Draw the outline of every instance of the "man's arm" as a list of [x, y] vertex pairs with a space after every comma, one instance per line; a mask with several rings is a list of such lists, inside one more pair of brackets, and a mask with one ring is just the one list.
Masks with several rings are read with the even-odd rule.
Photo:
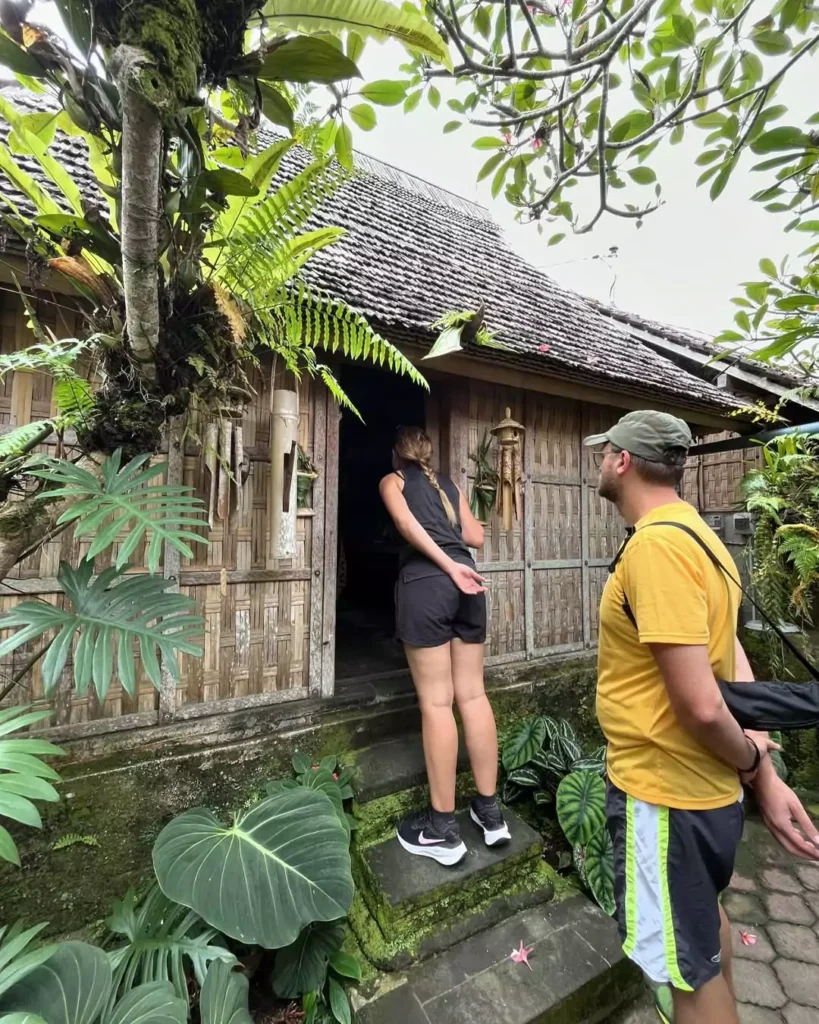
[[721, 695], [713, 671], [706, 646], [657, 643], [648, 644], [663, 676], [674, 713], [681, 726], [699, 742], [716, 756], [742, 772], [748, 772], [754, 761], [753, 744], [759, 748], [764, 761], [771, 743], [765, 734], [746, 735], [731, 714]]

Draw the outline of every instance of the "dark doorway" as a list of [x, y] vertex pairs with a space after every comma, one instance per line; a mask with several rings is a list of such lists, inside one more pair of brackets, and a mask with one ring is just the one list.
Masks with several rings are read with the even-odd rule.
[[405, 378], [360, 365], [344, 365], [340, 384], [360, 413], [363, 421], [345, 409], [341, 418], [339, 464], [339, 588], [337, 604], [336, 655], [336, 679], [341, 680], [402, 671], [407, 667], [402, 649], [394, 634], [394, 591], [402, 542], [379, 497], [378, 484], [391, 469], [391, 452], [396, 429], [402, 425], [425, 425], [425, 391]]

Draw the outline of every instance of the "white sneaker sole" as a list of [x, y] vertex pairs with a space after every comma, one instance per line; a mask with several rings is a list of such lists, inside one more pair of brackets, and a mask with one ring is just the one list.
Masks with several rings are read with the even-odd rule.
[[457, 865], [467, 855], [467, 846], [462, 842], [456, 849], [449, 849], [443, 846], [433, 845], [424, 848], [411, 845], [404, 840], [401, 835], [397, 834], [398, 841], [405, 851], [413, 855], [426, 857], [434, 860], [443, 865], [448, 867]]
[[486, 829], [472, 808], [470, 808], [470, 816], [472, 820], [483, 832], [486, 845], [491, 847], [511, 840], [511, 835], [505, 822], [503, 827], [494, 831]]

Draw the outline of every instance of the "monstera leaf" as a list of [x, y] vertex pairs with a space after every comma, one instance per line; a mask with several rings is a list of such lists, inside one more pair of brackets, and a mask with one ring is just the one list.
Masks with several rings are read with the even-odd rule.
[[578, 844], [585, 845], [605, 824], [605, 806], [606, 788], [603, 779], [596, 773], [583, 771], [572, 773], [564, 778], [557, 790], [557, 813], [559, 822], [569, 842], [573, 845]]
[[533, 717], [518, 722], [511, 731], [503, 747], [502, 758], [504, 768], [508, 772], [521, 767], [533, 758], [545, 741], [547, 734], [546, 724], [541, 717]]
[[297, 999], [308, 992], [322, 989], [326, 980], [329, 959], [340, 949], [344, 935], [342, 926], [337, 923], [319, 923], [308, 926], [299, 936], [296, 942], [278, 952], [272, 978], [275, 994], [284, 999]]
[[354, 894], [348, 836], [326, 794], [301, 787], [277, 793], [234, 819], [233, 825], [225, 826], [207, 809], [194, 809], [177, 817], [161, 831], [152, 853], [159, 886], [171, 900], [194, 909], [209, 925], [245, 944], [258, 944], [269, 949], [289, 945], [309, 923], [341, 919], [347, 914]]
[[585, 854], [586, 881], [596, 901], [609, 916], [614, 916], [616, 910], [614, 890], [614, 855], [612, 843], [608, 829], [605, 825], [593, 835], [586, 845]]
[[76, 569], [64, 561], [59, 565], [58, 580], [67, 600], [59, 606], [43, 601], [23, 601], [0, 618], [0, 630], [21, 627], [0, 644], [0, 658], [6, 657], [20, 646], [53, 630], [57, 632], [41, 664], [46, 695], [50, 693], [59, 681], [75, 640], [73, 663], [74, 683], [79, 694], [85, 694], [92, 680], [100, 699], [104, 699], [112, 678], [115, 638], [119, 681], [132, 697], [136, 689], [136, 666], [133, 646], [138, 641], [142, 667], [157, 690], [161, 682], [160, 655], [174, 678], [178, 678], [177, 651], [200, 657], [203, 649], [192, 640], [201, 633], [204, 620], [190, 613], [196, 603], [185, 595], [167, 592], [172, 581], [145, 574], [123, 576], [112, 566], [93, 579], [94, 562], [86, 557]]
[[218, 961], [210, 965], [202, 990], [200, 1000], [200, 1010], [201, 1024], [253, 1024], [248, 1008], [249, 990], [248, 979], [228, 964]]
[[61, 943], [48, 960], [7, 991], [0, 999], [0, 1012], [28, 1013], [41, 1017], [50, 1024], [96, 1024], [112, 984], [112, 970], [105, 953], [96, 947], [80, 942]]
[[115, 904], [107, 923], [112, 932], [127, 937], [128, 943], [109, 952], [109, 958], [114, 974], [109, 1006], [134, 983], [171, 983], [178, 998], [188, 1003], [187, 973], [189, 964], [199, 984], [203, 984], [210, 962], [217, 959], [234, 965], [236, 957], [221, 944], [221, 938], [215, 929], [208, 927], [198, 914], [169, 900], [158, 886], [154, 886], [140, 902], [132, 891]]

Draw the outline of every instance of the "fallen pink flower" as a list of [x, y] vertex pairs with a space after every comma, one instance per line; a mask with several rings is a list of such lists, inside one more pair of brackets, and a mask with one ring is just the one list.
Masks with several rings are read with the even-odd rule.
[[538, 346], [538, 351], [542, 352], [546, 352], [550, 351], [550, 346], [547, 344], [540, 344], [542, 345]]
[[529, 962], [528, 957], [534, 951], [534, 946], [530, 947], [525, 947], [523, 941], [521, 941], [519, 949], [515, 950], [511, 953], [511, 958], [513, 962], [525, 964], [530, 970], [534, 970]]
[[752, 933], [740, 930], [739, 934], [743, 945], [748, 946], [752, 946], [756, 944], [758, 940], [756, 935]]

